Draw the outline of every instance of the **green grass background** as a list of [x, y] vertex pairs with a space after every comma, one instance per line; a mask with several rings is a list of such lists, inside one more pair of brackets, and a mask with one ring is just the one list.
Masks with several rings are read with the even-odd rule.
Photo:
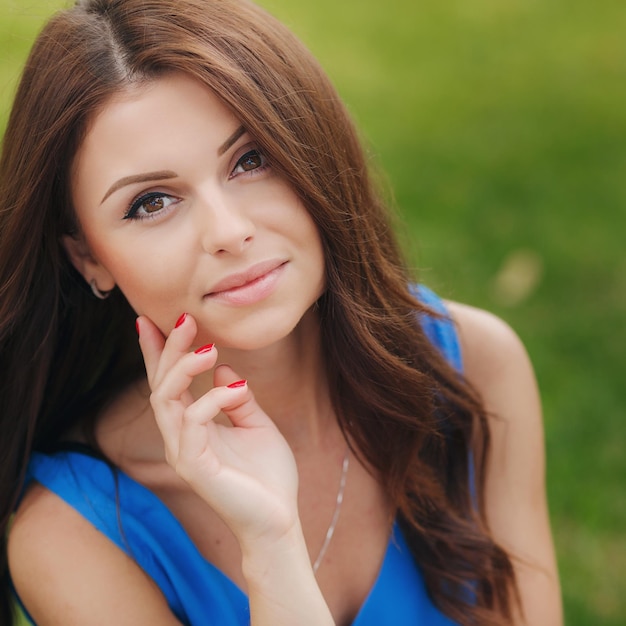
[[[525, 341], [536, 368], [544, 402], [549, 475], [548, 488], [568, 625], [616, 626], [626, 624], [626, 461], [624, 446], [626, 298], [626, 6], [622, 0], [450, 0], [443, 2], [408, 0], [317, 0], [313, 2], [266, 0], [261, 3], [289, 24], [312, 49], [334, 80], [362, 130], [373, 160], [385, 171], [408, 236], [410, 255], [421, 270], [421, 279], [448, 297], [493, 310], [512, 324]], [[47, 0], [0, 0], [0, 128], [4, 125], [15, 82], [33, 36], [45, 17], [64, 4]]]

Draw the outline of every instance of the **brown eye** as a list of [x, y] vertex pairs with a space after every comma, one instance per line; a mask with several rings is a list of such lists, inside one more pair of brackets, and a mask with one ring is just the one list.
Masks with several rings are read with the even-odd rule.
[[257, 168], [262, 166], [263, 162], [260, 154], [257, 151], [246, 154], [241, 160], [240, 163], [244, 171], [249, 171]]
[[165, 207], [165, 202], [163, 196], [156, 196], [145, 200], [141, 206], [146, 213], [150, 213], [161, 210]]
[[138, 197], [131, 205], [123, 219], [129, 220], [145, 218], [158, 215], [162, 212], [165, 214], [170, 207], [179, 202], [179, 199], [174, 196], [159, 192], [151, 192]]
[[235, 176], [239, 174], [250, 172], [257, 170], [262, 170], [266, 167], [267, 163], [266, 159], [262, 152], [256, 149], [246, 153], [238, 160], [231, 176]]

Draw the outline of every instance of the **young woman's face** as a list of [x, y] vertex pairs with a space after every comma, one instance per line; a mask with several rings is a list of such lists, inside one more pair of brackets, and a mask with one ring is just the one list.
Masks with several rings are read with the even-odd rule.
[[72, 193], [83, 239], [65, 244], [74, 263], [88, 281], [94, 279], [102, 291], [118, 285], [138, 314], [147, 315], [167, 334], [183, 311], [193, 315], [200, 328], [198, 343], [214, 341], [223, 347], [252, 349], [277, 340], [290, 333], [324, 290], [324, 261], [320, 238], [312, 219], [292, 189], [272, 169], [259, 146], [224, 105], [208, 89], [183, 75], [172, 75], [114, 98], [95, 119], [78, 153], [72, 172]]

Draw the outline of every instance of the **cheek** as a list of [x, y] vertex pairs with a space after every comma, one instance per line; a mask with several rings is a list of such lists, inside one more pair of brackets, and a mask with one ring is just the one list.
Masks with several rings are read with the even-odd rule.
[[[175, 284], [185, 272], [183, 267], [184, 257], [175, 254], [174, 242], [168, 240], [167, 245], [147, 238], [123, 236], [122, 234], [113, 232], [104, 239], [95, 238], [88, 238], [91, 250], [99, 263], [111, 274], [122, 291], [132, 289], [148, 293], [152, 290], [157, 290], [159, 285]], [[128, 293], [127, 298], [132, 299], [132, 293]]]
[[113, 277], [117, 285], [137, 314], [148, 316], [162, 331], [169, 330], [180, 314], [184, 295], [189, 292], [188, 285], [190, 273], [183, 265], [174, 263], [170, 256], [144, 252], [140, 246], [135, 245], [131, 255], [125, 246], [123, 250], [106, 248], [101, 250], [98, 259]]
[[307, 212], [307, 226], [303, 233], [303, 244], [308, 247], [312, 262], [314, 262], [321, 273], [325, 276], [325, 260], [324, 249], [321, 236], [317, 227], [310, 215]]

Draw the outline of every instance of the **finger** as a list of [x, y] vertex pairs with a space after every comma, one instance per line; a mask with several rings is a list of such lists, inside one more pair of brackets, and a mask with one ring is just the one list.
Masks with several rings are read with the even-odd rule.
[[180, 359], [189, 352], [197, 333], [197, 325], [195, 319], [190, 315], [183, 313], [179, 318], [165, 341], [158, 363], [153, 376], [150, 380], [151, 384], [158, 385], [163, 378]]
[[139, 343], [143, 355], [148, 381], [153, 392], [150, 399], [156, 421], [164, 441], [166, 458], [170, 459], [178, 451], [178, 433], [183, 407], [178, 407], [179, 419], [175, 418], [176, 407], [168, 406], [168, 402], [155, 400], [154, 390], [155, 386], [154, 382], [159, 363], [166, 339], [158, 327], [146, 316], [139, 316], [137, 320], [137, 331], [139, 335]]
[[[255, 400], [253, 393], [249, 390], [244, 402], [236, 406], [226, 407], [222, 409], [233, 425], [246, 428], [265, 426], [269, 423], [273, 424]], [[242, 382], [241, 378], [228, 364], [222, 364], [216, 368], [214, 375], [214, 384], [216, 388]]]
[[223, 407], [222, 411], [229, 419], [233, 426], [247, 429], [269, 427], [276, 428], [274, 423], [258, 404], [252, 392], [247, 386], [246, 381], [237, 381], [229, 385], [230, 389], [234, 385], [239, 385], [243, 383], [247, 389], [247, 393], [244, 397], [242, 402], [235, 405]]
[[222, 387], [214, 388], [185, 410], [180, 430], [179, 447], [176, 468], [183, 477], [192, 469], [198, 459], [202, 457], [205, 468], [209, 471], [216, 472], [219, 468], [219, 462], [211, 444], [219, 445], [217, 441], [211, 442], [210, 435], [215, 426], [212, 422], [220, 412], [249, 401], [250, 394], [246, 383], [231, 387]]
[[223, 364], [218, 366], [215, 370], [214, 375], [214, 387], [228, 386], [227, 385], [242, 379], [242, 377], [235, 372], [228, 364]]
[[[187, 392], [194, 378], [212, 368], [216, 363], [218, 356], [218, 350], [212, 343], [198, 348], [195, 352], [185, 353], [176, 361], [164, 375], [160, 381], [152, 390], [152, 400], [159, 404], [180, 401], [183, 395]], [[191, 402], [186, 402], [184, 406], [188, 406]]]
[[139, 344], [142, 352], [147, 375], [149, 381], [153, 379], [165, 342], [165, 338], [161, 332], [151, 320], [145, 316], [141, 316], [136, 319], [137, 330], [139, 337]]
[[199, 349], [195, 352], [184, 354], [166, 374], [163, 379], [152, 391], [150, 399], [156, 421], [168, 449], [175, 451], [177, 450], [183, 412], [194, 402], [189, 392], [189, 387], [195, 376], [209, 370], [214, 366], [218, 356], [217, 349], [210, 345]]
[[[218, 402], [220, 410], [226, 415], [234, 426], [245, 428], [252, 428], [273, 425], [273, 423], [256, 401], [254, 395], [247, 385], [247, 381], [242, 380], [228, 365], [219, 365], [214, 374], [215, 386], [213, 390], [195, 402], [193, 410], [202, 410], [202, 403], [206, 397], [207, 409], [212, 401]], [[237, 396], [237, 402], [230, 401], [233, 396], [218, 390], [225, 390], [234, 388], [247, 390], [244, 395]]]

